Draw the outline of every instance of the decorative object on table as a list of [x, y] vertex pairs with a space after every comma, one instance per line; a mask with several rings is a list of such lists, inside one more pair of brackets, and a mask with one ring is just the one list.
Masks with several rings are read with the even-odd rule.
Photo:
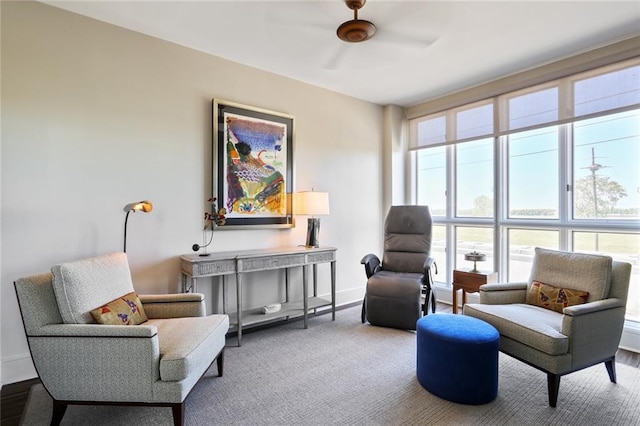
[[147, 213], [153, 211], [153, 206], [151, 202], [147, 200], [141, 201], [127, 204], [123, 209], [126, 213], [125, 221], [124, 226], [124, 243], [123, 252], [127, 253], [126, 252], [127, 238], [127, 227], [129, 214], [132, 212], [141, 211]]
[[473, 261], [474, 263], [473, 269], [469, 272], [479, 272], [479, 271], [476, 266], [476, 262], [481, 262], [486, 260], [486, 255], [478, 252], [477, 251], [473, 251], [465, 254], [465, 260], [468, 261]]
[[280, 303], [276, 303], [268, 305], [262, 307], [261, 310], [262, 314], [268, 314], [275, 313], [280, 311], [282, 307]]
[[305, 247], [319, 247], [319, 239], [320, 219], [316, 216], [323, 215], [329, 215], [329, 202], [328, 193], [324, 192], [305, 191], [294, 193], [293, 208], [293, 215], [309, 215]]
[[226, 207], [227, 228], [247, 227], [260, 228], [265, 227], [292, 228], [293, 224], [289, 194], [293, 193], [293, 150], [294, 116], [221, 100], [213, 99], [213, 188], [221, 207]]
[[[203, 245], [193, 244], [192, 250], [198, 252], [201, 248], [205, 249], [203, 253], [199, 254], [201, 256], [208, 256], [206, 249], [212, 242], [213, 238], [213, 234], [216, 227], [225, 225], [226, 221], [226, 208], [217, 208], [216, 197], [212, 197], [207, 200], [211, 205], [211, 211], [205, 211], [204, 215], [205, 223], [203, 229]], [[211, 228], [211, 234], [208, 242], [206, 242], [206, 231]]]

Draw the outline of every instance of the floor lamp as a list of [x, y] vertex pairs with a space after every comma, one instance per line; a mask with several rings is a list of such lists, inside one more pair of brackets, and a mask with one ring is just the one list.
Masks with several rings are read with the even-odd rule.
[[309, 215], [307, 228], [306, 247], [319, 247], [319, 239], [320, 219], [316, 216], [325, 215], [329, 215], [329, 202], [328, 193], [324, 192], [305, 191], [294, 194], [293, 205], [293, 215]]
[[124, 225], [124, 245], [123, 250], [126, 254], [127, 234], [127, 226], [129, 214], [132, 212], [141, 211], [147, 213], [152, 211], [153, 207], [152, 203], [146, 199], [142, 201], [127, 204], [123, 209], [126, 213]]

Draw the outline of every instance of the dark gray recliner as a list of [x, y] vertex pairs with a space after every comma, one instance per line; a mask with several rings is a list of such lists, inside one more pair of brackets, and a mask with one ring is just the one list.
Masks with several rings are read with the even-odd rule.
[[[391, 206], [385, 221], [384, 252], [382, 262], [375, 254], [368, 254], [361, 260], [368, 278], [361, 318], [363, 323], [367, 320], [374, 325], [403, 329], [415, 330], [417, 320], [428, 313], [429, 302], [433, 313], [436, 307], [435, 295], [433, 291], [431, 271], [435, 266], [434, 259], [430, 256], [432, 229], [431, 215], [427, 206]], [[424, 303], [421, 302], [424, 293]]]

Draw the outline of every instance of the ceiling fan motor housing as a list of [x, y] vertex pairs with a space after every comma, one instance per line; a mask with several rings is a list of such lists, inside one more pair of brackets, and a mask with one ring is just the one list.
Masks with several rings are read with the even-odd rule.
[[374, 24], [365, 20], [355, 19], [342, 23], [337, 30], [337, 37], [344, 41], [352, 43], [361, 42], [370, 39], [376, 33], [376, 28]]
[[367, 0], [345, 0], [347, 7], [353, 10], [356, 10], [361, 8], [365, 5], [366, 1]]
[[358, 19], [358, 10], [364, 6], [367, 0], [345, 0], [346, 6], [354, 11], [354, 19], [343, 23], [337, 28], [337, 37], [345, 42], [354, 43], [365, 41], [373, 37], [376, 31], [376, 28], [374, 24], [368, 21]]

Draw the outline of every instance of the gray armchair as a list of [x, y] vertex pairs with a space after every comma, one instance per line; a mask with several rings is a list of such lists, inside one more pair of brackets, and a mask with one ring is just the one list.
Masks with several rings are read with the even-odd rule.
[[363, 323], [367, 320], [374, 325], [403, 329], [415, 330], [417, 320], [428, 313], [430, 303], [433, 313], [436, 308], [435, 294], [432, 288], [432, 271], [435, 267], [434, 259], [430, 257], [432, 226], [431, 216], [427, 206], [391, 206], [385, 221], [385, 231], [384, 250], [382, 262], [375, 254], [368, 254], [360, 261], [364, 265], [367, 278], [367, 286], [363, 302], [361, 319]]
[[[500, 351], [547, 373], [549, 406], [556, 407], [561, 376], [603, 362], [606, 367], [611, 381], [616, 383], [615, 358], [623, 329], [631, 267], [628, 263], [614, 261], [607, 256], [563, 252], [536, 248], [531, 274], [528, 283], [486, 284], [480, 287], [480, 304], [465, 304], [463, 314], [481, 319], [493, 325], [500, 333]], [[580, 302], [573, 306], [569, 300]]]
[[14, 283], [26, 334], [33, 362], [42, 383], [54, 401], [52, 425], [60, 424], [68, 405], [144, 405], [172, 407], [174, 424], [182, 426], [184, 419], [184, 402], [191, 390], [216, 358], [218, 374], [222, 376], [225, 336], [230, 325], [227, 315], [205, 315], [203, 295], [197, 294], [173, 294], [138, 296], [148, 320], [138, 325], [113, 325], [97, 324], [89, 312], [134, 291], [125, 253], [117, 253], [108, 255], [59, 265], [53, 268], [52, 272], [21, 278]]

